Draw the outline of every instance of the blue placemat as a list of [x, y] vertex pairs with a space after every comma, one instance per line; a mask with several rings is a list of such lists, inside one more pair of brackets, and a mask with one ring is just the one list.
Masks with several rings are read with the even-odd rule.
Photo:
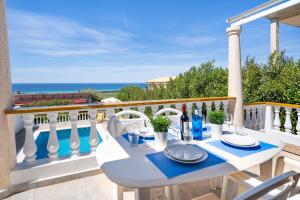
[[243, 157], [260, 152], [273, 148], [277, 148], [278, 146], [264, 142], [261, 142], [260, 140], [260, 145], [256, 147], [250, 148], [246, 148], [236, 147], [225, 143], [220, 140], [215, 140], [217, 141], [208, 142], [208, 144], [218, 148], [236, 156], [241, 157]]
[[[138, 145], [139, 144], [143, 144], [145, 139], [146, 141], [150, 140], [148, 141], [155, 140], [154, 136], [153, 138], [147, 138], [139, 137]], [[129, 142], [129, 140], [128, 133], [124, 134], [121, 136], [124, 138]]]
[[191, 172], [209, 167], [226, 162], [224, 159], [220, 158], [209, 152], [208, 153], [208, 158], [204, 161], [200, 163], [194, 164], [185, 164], [176, 162], [166, 157], [163, 152], [156, 152], [158, 153], [154, 153], [146, 155], [147, 158], [164, 174], [167, 178], [171, 178], [185, 174]]

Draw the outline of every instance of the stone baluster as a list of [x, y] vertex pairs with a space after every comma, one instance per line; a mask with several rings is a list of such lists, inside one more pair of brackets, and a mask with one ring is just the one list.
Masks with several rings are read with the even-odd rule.
[[[164, 104], [164, 108], [171, 108], [171, 105], [170, 104], [166, 104], [165, 106]], [[170, 112], [165, 112], [166, 116], [169, 116], [170, 114]]]
[[226, 99], [224, 102], [223, 100], [223, 105], [224, 113], [227, 114], [228, 112], [228, 102]]
[[92, 109], [88, 111], [90, 118], [90, 134], [89, 143], [91, 147], [91, 152], [95, 152], [96, 150], [97, 144], [98, 146], [99, 140], [98, 135], [96, 127], [96, 121], [97, 111], [96, 109]]
[[145, 113], [145, 106], [139, 106], [138, 108], [139, 112], [144, 113]]
[[78, 125], [78, 111], [74, 110], [75, 111], [70, 111], [70, 115], [69, 113], [71, 124], [71, 129], [70, 144], [69, 144], [72, 151], [72, 155], [74, 156], [78, 156], [79, 154], [79, 150], [80, 140], [78, 132], [77, 123]]
[[275, 130], [279, 130], [278, 131], [280, 130], [280, 125], [281, 125], [279, 113], [280, 113], [280, 107], [274, 107], [275, 116], [273, 125]]
[[269, 105], [266, 105], [265, 108], [265, 112], [264, 127], [265, 132], [269, 132], [269, 131], [273, 130], [273, 126], [274, 122], [273, 123], [274, 117], [274, 115], [273, 106]]
[[53, 112], [48, 113], [48, 114], [50, 129], [49, 137], [47, 147], [48, 151], [48, 155], [51, 160], [54, 160], [58, 158], [58, 156], [59, 142], [57, 137], [56, 126], [58, 115], [58, 113], [54, 112]]
[[200, 102], [196, 103], [197, 107], [199, 109], [199, 113], [202, 117], [202, 110], [203, 102]]
[[221, 102], [219, 101], [215, 101], [214, 104], [215, 104], [215, 108], [216, 110], [220, 110], [220, 108]]
[[291, 133], [292, 128], [291, 117], [291, 108], [285, 108], [285, 112], [286, 116], [284, 127], [285, 127], [285, 132]]
[[210, 123], [209, 120], [208, 115], [212, 108], [212, 102], [211, 101], [207, 101], [206, 103], [205, 101], [207, 113], [206, 118], [206, 123]]
[[251, 126], [250, 111], [251, 108], [248, 106], [245, 107], [246, 113], [246, 119], [245, 126], [246, 128], [250, 128]]
[[106, 112], [107, 117], [106, 115], [107, 119], [110, 119], [114, 114], [114, 109], [107, 109]]
[[25, 139], [23, 151], [25, 155], [25, 161], [28, 162], [32, 162], [36, 159], [36, 155], [37, 147], [34, 139], [33, 132], [33, 125], [34, 115], [30, 114], [26, 115], [23, 115], [24, 124], [25, 130]]
[[261, 130], [263, 127], [262, 111], [262, 106], [260, 105], [258, 105], [257, 108], [257, 127], [256, 125], [257, 130]]
[[153, 105], [151, 106], [152, 112], [153, 116], [158, 110], [158, 105]]
[[192, 119], [192, 113], [193, 115], [192, 111], [193, 103], [188, 103], [186, 104], [187, 108], [187, 112], [191, 122]]
[[175, 103], [175, 108], [178, 110], [182, 111], [182, 104], [178, 103], [176, 105]]
[[297, 135], [300, 135], [300, 109], [297, 109], [297, 119], [298, 117], [297, 122], [296, 128], [297, 132]]
[[257, 126], [257, 116], [256, 107], [252, 107], [251, 110], [252, 114], [251, 127], [253, 130], [256, 130]]

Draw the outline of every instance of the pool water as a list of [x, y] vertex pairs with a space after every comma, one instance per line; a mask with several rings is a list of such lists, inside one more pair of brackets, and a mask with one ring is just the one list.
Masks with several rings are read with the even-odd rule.
[[[71, 155], [70, 140], [71, 133], [71, 129], [65, 129], [61, 130], [57, 130], [57, 136], [59, 143], [58, 157], [67, 157]], [[37, 147], [36, 159], [41, 159], [48, 158], [48, 153], [47, 146], [49, 135], [49, 131], [42, 131], [35, 140]], [[83, 128], [78, 128], [79, 137], [80, 139], [80, 143], [79, 150], [81, 154], [88, 154], [90, 151], [89, 137], [90, 133], [90, 127], [87, 127]], [[97, 132], [99, 140], [99, 144], [100, 143], [102, 142], [102, 138], [100, 136], [98, 132]]]

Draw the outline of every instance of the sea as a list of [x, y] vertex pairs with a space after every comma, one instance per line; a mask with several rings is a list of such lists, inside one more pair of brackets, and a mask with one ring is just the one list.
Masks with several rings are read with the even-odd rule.
[[124, 87], [132, 85], [144, 88], [146, 87], [146, 83], [13, 83], [12, 85], [13, 93], [17, 93], [19, 92], [23, 94], [31, 94], [52, 93], [76, 93], [80, 91], [81, 90], [88, 89], [92, 89], [97, 90], [103, 92], [112, 92], [121, 90]]

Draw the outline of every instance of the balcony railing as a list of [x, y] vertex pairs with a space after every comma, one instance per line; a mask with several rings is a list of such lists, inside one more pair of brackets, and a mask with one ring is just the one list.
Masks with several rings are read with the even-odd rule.
[[250, 103], [244, 105], [246, 115], [245, 116], [245, 127], [258, 130], [263, 129], [268, 131], [272, 130], [289, 133], [296, 135], [300, 135], [300, 105], [292, 104], [279, 103], [269, 102], [257, 102], [255, 103]]
[[25, 141], [23, 151], [26, 162], [31, 163], [36, 160], [37, 144], [36, 146], [33, 127], [48, 123], [50, 131], [47, 147], [49, 161], [60, 159], [58, 156], [59, 142], [57, 136], [57, 124], [62, 123], [66, 123], [71, 128], [70, 145], [72, 152], [72, 156], [78, 156], [78, 148], [80, 144], [78, 133], [78, 121], [85, 121], [89, 122], [90, 128], [89, 143], [91, 147], [91, 152], [94, 152], [98, 143], [98, 139], [96, 126], [98, 113], [101, 113], [107, 120], [115, 113], [122, 110], [134, 109], [146, 114], [152, 113], [153, 114], [163, 107], [172, 107], [180, 110], [183, 103], [187, 105], [188, 114], [191, 116], [193, 108], [199, 108], [205, 117], [207, 112], [213, 109], [222, 109], [226, 112], [228, 112], [228, 105], [230, 101], [235, 101], [235, 97], [220, 97], [216, 98], [200, 98], [178, 99], [164, 100], [142, 101], [125, 102], [119, 103], [83, 105], [48, 107], [30, 108], [26, 108], [6, 110], [6, 114], [11, 115], [21, 116], [24, 122], [25, 132]]

